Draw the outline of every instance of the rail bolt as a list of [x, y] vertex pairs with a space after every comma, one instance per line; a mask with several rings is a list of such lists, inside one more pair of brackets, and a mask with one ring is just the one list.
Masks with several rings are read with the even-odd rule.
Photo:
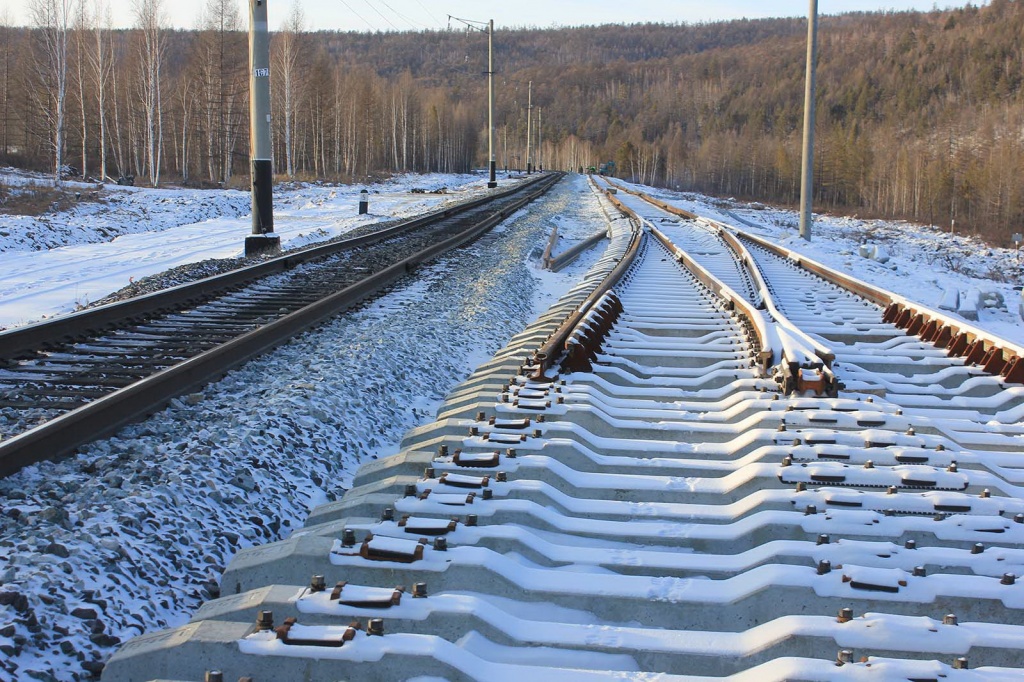
[[853, 612], [852, 608], [846, 607], [840, 609], [837, 621], [841, 623], [850, 622], [853, 618]]
[[507, 482], [507, 473], [503, 471], [499, 471], [496, 475], [496, 481], [499, 482]]
[[824, 575], [830, 573], [832, 569], [832, 563], [828, 560], [822, 560], [818, 562], [817, 571], [818, 575]]
[[853, 652], [850, 650], [840, 650], [837, 656], [836, 663], [837, 666], [841, 666], [853, 662]]
[[404, 497], [416, 496], [417, 492], [416, 484], [406, 484], [404, 488]]
[[386, 507], [382, 510], [381, 517], [382, 521], [392, 521], [394, 518], [394, 509], [390, 507]]
[[204, 677], [204, 682], [223, 682], [224, 678], [223, 676], [223, 672], [218, 670], [214, 670], [212, 671], [206, 671]]
[[827, 534], [820, 534], [817, 539], [817, 545], [824, 545], [830, 543], [830, 536]]
[[474, 514], [468, 514], [466, 518], [465, 525], [468, 527], [476, 526], [478, 522], [478, 515]]
[[1001, 579], [1001, 584], [1006, 585], [1015, 585], [1016, 575], [1013, 573], [1004, 573]]
[[371, 636], [384, 636], [384, 622], [382, 618], [373, 618], [368, 621], [367, 634]]
[[905, 543], [905, 548], [909, 550], [913, 550], [917, 549], [916, 541], [912, 539], [908, 539]]
[[325, 576], [317, 574], [312, 576], [310, 584], [310, 591], [315, 593], [325, 591], [326, 587]]
[[274, 627], [273, 611], [260, 610], [257, 615], [257, 631], [263, 631], [272, 630]]
[[342, 545], [346, 547], [350, 547], [354, 546], [356, 541], [355, 536], [354, 529], [343, 529]]
[[968, 660], [966, 657], [957, 657], [953, 662], [953, 669], [962, 669], [964, 670], [969, 669]]
[[413, 584], [412, 596], [415, 598], [425, 598], [428, 596], [427, 585], [425, 582], [419, 582]]
[[979, 554], [983, 553], [985, 548], [983, 543], [975, 543], [971, 549], [971, 554]]
[[958, 626], [958, 617], [954, 614], [948, 614], [943, 617], [943, 624], [947, 625]]
[[913, 568], [912, 575], [915, 577], [926, 577], [927, 574], [925, 566], [916, 566]]
[[435, 537], [433, 544], [433, 549], [437, 551], [447, 551], [447, 539], [444, 537]]

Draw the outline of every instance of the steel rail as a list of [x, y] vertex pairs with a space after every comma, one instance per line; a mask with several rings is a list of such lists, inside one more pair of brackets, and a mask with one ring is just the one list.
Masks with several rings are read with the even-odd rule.
[[327, 244], [313, 246], [228, 272], [126, 300], [91, 308], [30, 325], [0, 332], [0, 364], [92, 334], [142, 320], [148, 317], [205, 301], [225, 292], [234, 290], [263, 277], [287, 271], [301, 264], [370, 244], [377, 243], [511, 195], [544, 181], [543, 176], [529, 183], [426, 214], [379, 231]]
[[639, 191], [617, 186], [617, 188], [639, 197], [663, 210], [691, 220], [699, 220], [748, 240], [789, 261], [799, 268], [883, 308], [883, 320], [946, 351], [952, 356], [977, 365], [990, 374], [1002, 377], [1006, 382], [1024, 384], [1024, 348], [1007, 340], [929, 307], [835, 270], [810, 258], [731, 225], [675, 207]]
[[562, 174], [548, 174], [529, 186], [530, 191], [517, 201], [457, 235], [433, 245], [361, 280], [357, 283], [243, 335], [64, 414], [37, 427], [0, 442], [0, 475], [7, 475], [34, 463], [67, 455], [85, 443], [112, 434], [125, 425], [151, 414], [175, 397], [219, 378], [235, 367], [270, 350], [393, 283], [422, 263], [474, 239], [544, 193], [561, 178]]
[[598, 285], [577, 308], [573, 313], [568, 316], [534, 354], [533, 359], [534, 370], [531, 378], [540, 380], [551, 367], [564, 356], [568, 349], [567, 344], [575, 330], [597, 303], [622, 277], [630, 268], [641, 245], [643, 230], [636, 217], [611, 194], [607, 193], [607, 197], [623, 215], [629, 216], [633, 228], [628, 249], [616, 266]]

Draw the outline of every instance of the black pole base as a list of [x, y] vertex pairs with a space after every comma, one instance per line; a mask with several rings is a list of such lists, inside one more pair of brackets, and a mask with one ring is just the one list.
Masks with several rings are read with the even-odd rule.
[[489, 164], [489, 181], [487, 185], [488, 188], [493, 188], [497, 187], [496, 176], [496, 162], [492, 160]]
[[272, 162], [268, 160], [252, 160], [252, 182], [253, 186], [251, 203], [252, 207], [252, 235], [273, 234], [273, 208], [272, 199], [273, 181]]
[[245, 258], [262, 255], [272, 255], [280, 252], [280, 236], [276, 234], [270, 233], [271, 234], [251, 235], [245, 238]]

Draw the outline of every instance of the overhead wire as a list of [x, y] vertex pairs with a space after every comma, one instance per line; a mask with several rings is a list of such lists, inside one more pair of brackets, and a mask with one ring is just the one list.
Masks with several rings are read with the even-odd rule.
[[340, 0], [341, 3], [347, 8], [357, 17], [365, 23], [371, 30], [375, 30], [375, 27], [368, 21], [351, 7], [346, 0]]
[[420, 7], [436, 22], [436, 24], [440, 25], [443, 23], [419, 0], [415, 0]]
[[384, 0], [379, 1], [388, 9], [407, 23], [415, 30], [422, 28], [428, 28], [427, 26], [419, 22], [413, 20], [404, 14], [394, 8]]
[[400, 30], [395, 24], [382, 13], [367, 0], [364, 0], [369, 7], [388, 24], [395, 30], [398, 31]]

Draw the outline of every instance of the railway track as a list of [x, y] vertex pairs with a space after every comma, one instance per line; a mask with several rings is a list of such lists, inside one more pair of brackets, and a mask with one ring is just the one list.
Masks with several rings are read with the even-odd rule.
[[[397, 456], [365, 464], [344, 499], [315, 509], [304, 528], [287, 540], [238, 552], [222, 578], [222, 598], [205, 603], [188, 626], [138, 637], [121, 648], [104, 671], [105, 682], [153, 679], [262, 679], [711, 680], [1021, 680], [1024, 539], [1020, 412], [1023, 393], [1012, 381], [1013, 346], [793, 256], [740, 232], [618, 192], [621, 208], [632, 215], [632, 230], [617, 229], [606, 254], [580, 285], [449, 395], [435, 422], [408, 433]], [[918, 333], [928, 326], [940, 343], [925, 342]], [[959, 347], [969, 339], [977, 364]]]
[[395, 281], [426, 260], [473, 239], [548, 189], [560, 176], [551, 173], [525, 185], [393, 226], [379, 232], [293, 253], [226, 274], [127, 301], [107, 305], [0, 334], [0, 448], [0, 475], [8, 474], [28, 464], [69, 453], [82, 444], [111, 433], [124, 424], [149, 414], [171, 399], [215, 379], [233, 367], [281, 343]]

